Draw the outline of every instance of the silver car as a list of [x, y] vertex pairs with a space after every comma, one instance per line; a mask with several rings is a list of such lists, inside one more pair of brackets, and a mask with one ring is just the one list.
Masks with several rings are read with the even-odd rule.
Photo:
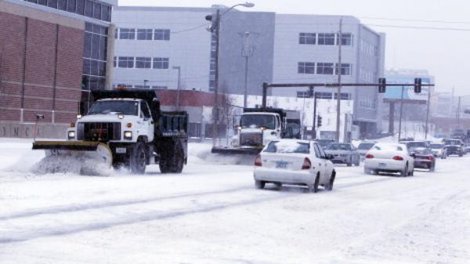
[[325, 153], [333, 156], [332, 162], [335, 163], [340, 163], [348, 165], [346, 166], [351, 166], [354, 164], [355, 166], [359, 166], [360, 162], [360, 158], [359, 154], [357, 150], [352, 144], [348, 143], [332, 143], [325, 148]]

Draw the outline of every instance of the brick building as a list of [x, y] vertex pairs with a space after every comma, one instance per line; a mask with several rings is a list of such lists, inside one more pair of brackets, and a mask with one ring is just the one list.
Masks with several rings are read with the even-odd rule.
[[[26, 1], [0, 0], [0, 136], [13, 137], [30, 137], [37, 133], [47, 136], [60, 136], [68, 123], [74, 120], [81, 100], [88, 95], [90, 90], [105, 89], [108, 75], [108, 63], [112, 48], [108, 35], [111, 31], [110, 26], [112, 6], [116, 4], [116, 0], [97, 1], [93, 0], [30, 0]], [[44, 118], [36, 133], [31, 133], [38, 114], [42, 114]]]

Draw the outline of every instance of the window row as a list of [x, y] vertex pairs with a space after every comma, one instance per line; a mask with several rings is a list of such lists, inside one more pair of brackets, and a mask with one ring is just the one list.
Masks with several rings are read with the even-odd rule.
[[117, 39], [128, 40], [162, 40], [169, 41], [170, 39], [170, 30], [168, 29], [146, 29], [124, 28], [117, 28], [115, 34], [115, 38]]
[[167, 90], [168, 88], [167, 86], [153, 85], [152, 86], [148, 85], [136, 85], [121, 83], [117, 84], [113, 84], [113, 89], [120, 88], [124, 88], [129, 89], [133, 88], [140, 89], [152, 89], [163, 90]]
[[[337, 93], [334, 93], [334, 97], [333, 98], [333, 93], [329, 92], [315, 92], [315, 97], [318, 99], [337, 99]], [[311, 98], [311, 96], [310, 91], [297, 91], [297, 97], [300, 98]], [[351, 100], [351, 94], [349, 93], [341, 93], [340, 100]]]
[[[339, 41], [340, 39], [339, 34], [335, 33], [299, 33], [299, 44], [312, 45], [339, 45]], [[344, 46], [352, 46], [353, 44], [353, 37], [351, 33], [342, 33], [341, 36], [341, 45]]]
[[[299, 62], [298, 65], [298, 73], [301, 74], [310, 74], [331, 75], [335, 74], [337, 75], [339, 71], [338, 63], [330, 63], [320, 62], [316, 63], [312, 62]], [[352, 73], [352, 65], [348, 63], [342, 63], [341, 66], [341, 75], [351, 75]]]
[[69, 12], [93, 18], [101, 20], [111, 22], [111, 11], [112, 9], [110, 5], [96, 1], [90, 0], [25, 0], [25, 1], [46, 6], [52, 8]]
[[121, 56], [117, 57], [114, 57], [114, 67], [117, 68], [126, 68], [149, 69], [168, 69], [169, 67], [169, 58], [165, 58], [153, 57], [155, 58], [147, 57], [132, 57]]

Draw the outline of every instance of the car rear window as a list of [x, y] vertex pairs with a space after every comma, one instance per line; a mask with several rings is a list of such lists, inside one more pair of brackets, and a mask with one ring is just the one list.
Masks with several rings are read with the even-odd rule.
[[290, 142], [280, 141], [273, 141], [268, 144], [268, 145], [264, 151], [264, 152], [273, 153], [306, 153], [304, 154], [310, 153], [310, 144], [305, 142], [296, 142], [288, 141]]
[[381, 145], [377, 144], [375, 145], [374, 145], [373, 149], [387, 151], [403, 151], [403, 148], [401, 146], [397, 145]]

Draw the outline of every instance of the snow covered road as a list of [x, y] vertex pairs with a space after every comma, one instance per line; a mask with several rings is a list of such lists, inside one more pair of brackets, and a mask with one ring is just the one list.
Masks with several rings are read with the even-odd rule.
[[151, 166], [145, 175], [130, 175], [125, 171], [118, 171], [108, 177], [94, 177], [71, 174], [55, 174], [37, 175], [28, 171], [43, 155], [30, 150], [31, 143], [26, 140], [1, 139], [0, 145], [0, 263], [468, 263], [470, 253], [470, 156], [438, 160], [436, 172], [416, 171], [414, 177], [372, 176], [363, 174], [363, 168], [337, 166], [337, 179], [333, 192], [307, 193], [305, 188], [284, 185], [281, 190], [269, 185], [266, 190], [253, 189], [252, 165], [232, 165], [236, 160], [215, 158], [209, 155], [207, 145], [191, 143], [189, 163], [181, 175], [160, 174], [157, 166]]

